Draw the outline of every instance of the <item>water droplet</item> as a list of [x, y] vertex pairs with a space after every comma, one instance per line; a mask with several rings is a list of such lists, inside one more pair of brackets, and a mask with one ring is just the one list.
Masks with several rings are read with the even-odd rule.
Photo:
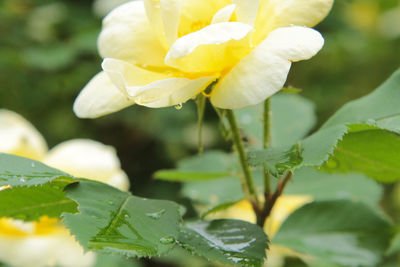
[[125, 214], [124, 217], [125, 218], [127, 219], [130, 218], [129, 214]]
[[334, 169], [338, 167], [339, 163], [335, 158], [330, 159], [327, 163], [326, 161], [326, 167], [329, 168]]
[[175, 109], [179, 110], [183, 108], [183, 107], [182, 103], [180, 103], [176, 105], [175, 108]]
[[161, 218], [161, 217], [165, 212], [167, 210], [163, 209], [157, 212], [150, 213], [146, 213], [146, 217], [147, 216], [153, 219], [157, 219], [156, 220]]
[[109, 200], [107, 201], [104, 202], [111, 205], [114, 203], [112, 201]]
[[170, 236], [166, 236], [168, 237], [163, 237], [159, 240], [161, 244], [171, 244], [175, 242], [175, 238], [174, 238]]
[[19, 181], [23, 183], [27, 181], [26, 180], [22, 175], [19, 179]]
[[31, 167], [34, 168], [35, 167], [35, 163], [33, 162], [31, 162]]

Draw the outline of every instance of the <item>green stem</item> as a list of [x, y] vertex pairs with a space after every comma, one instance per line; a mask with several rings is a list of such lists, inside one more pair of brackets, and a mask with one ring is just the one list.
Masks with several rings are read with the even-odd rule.
[[[264, 105], [264, 127], [263, 144], [263, 148], [265, 149], [269, 147], [271, 142], [271, 113], [270, 98], [269, 98], [265, 100]], [[269, 170], [268, 172], [264, 166], [263, 170], [264, 174], [264, 185], [265, 205], [267, 205], [268, 199], [271, 193], [270, 176]]]
[[255, 206], [259, 207], [259, 201], [250, 169], [247, 159], [246, 154], [237, 122], [233, 110], [226, 110], [226, 114], [231, 130], [233, 142], [236, 149], [238, 153], [242, 169], [244, 175], [244, 179], [242, 182], [245, 192], [248, 196]]
[[203, 140], [202, 132], [203, 126], [204, 114], [206, 102], [206, 98], [203, 94], [199, 94], [196, 100], [198, 115], [198, 150], [199, 154], [202, 154], [203, 152]]

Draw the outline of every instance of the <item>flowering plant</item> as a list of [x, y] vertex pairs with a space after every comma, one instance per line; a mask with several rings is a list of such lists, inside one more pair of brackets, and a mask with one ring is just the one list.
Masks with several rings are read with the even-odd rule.
[[[22, 233], [22, 241], [50, 226], [69, 230], [85, 251], [123, 256], [131, 258], [155, 257], [181, 249], [219, 263], [243, 266], [283, 266], [286, 257], [296, 258], [309, 266], [380, 266], [387, 256], [399, 250], [397, 229], [378, 206], [383, 189], [378, 183], [392, 183], [400, 180], [400, 128], [398, 100], [400, 96], [400, 71], [396, 73], [372, 93], [345, 105], [315, 131], [314, 105], [291, 89], [282, 90], [292, 63], [311, 58], [322, 48], [324, 41], [320, 33], [311, 28], [327, 16], [333, 4], [332, 0], [139, 0], [126, 3], [116, 8], [105, 17], [97, 48], [103, 58], [102, 69], [84, 88], [75, 101], [74, 112], [80, 118], [95, 118], [117, 111], [134, 104], [155, 108], [174, 106], [181, 110], [183, 104], [192, 99], [196, 100], [199, 116], [199, 154], [179, 161], [176, 168], [156, 171], [154, 179], [182, 183], [181, 194], [192, 203], [187, 207], [171, 201], [142, 198], [127, 192], [129, 183], [113, 150], [93, 141], [74, 140], [60, 145], [48, 152], [44, 140], [31, 125], [13, 113], [1, 111], [8, 116], [0, 117], [0, 138], [7, 141], [0, 144], [0, 181], [0, 218], [0, 243]], [[232, 143], [234, 151], [203, 151], [201, 130], [208, 101], [219, 116], [221, 129], [227, 141]], [[43, 264], [65, 264], [56, 256]], [[196, 215], [188, 215], [187, 208]]]

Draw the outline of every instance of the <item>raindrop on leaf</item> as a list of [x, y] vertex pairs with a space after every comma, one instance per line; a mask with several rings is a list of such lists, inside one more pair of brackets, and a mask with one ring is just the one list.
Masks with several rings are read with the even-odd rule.
[[175, 242], [175, 238], [171, 237], [172, 236], [166, 236], [168, 237], [163, 237], [160, 239], [160, 243], [163, 244], [171, 244]]

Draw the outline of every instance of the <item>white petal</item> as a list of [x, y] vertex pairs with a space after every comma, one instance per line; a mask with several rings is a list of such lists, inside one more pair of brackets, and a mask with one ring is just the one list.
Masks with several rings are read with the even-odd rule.
[[258, 10], [260, 2], [260, 0], [232, 0], [233, 3], [237, 5], [237, 9], [236, 14], [237, 12], [238, 21], [245, 23], [246, 23], [253, 26], [256, 20]]
[[141, 1], [132, 1], [115, 8], [103, 21], [103, 26], [98, 41], [98, 46], [100, 54], [103, 58], [111, 57], [120, 59], [139, 64], [154, 66], [164, 66], [164, 58], [166, 54], [166, 50], [158, 38], [157, 34], [153, 30], [147, 18], [143, 2]]
[[[77, 177], [81, 177], [95, 180], [107, 183], [117, 174], [121, 174], [120, 162], [114, 148], [92, 140], [84, 139], [76, 139], [61, 143], [49, 151], [44, 160], [45, 163], [55, 168], [60, 169]], [[126, 183], [129, 183], [125, 174], [124, 178]]]
[[224, 22], [229, 22], [236, 8], [236, 6], [235, 4], [231, 4], [219, 10], [214, 16], [211, 23], [212, 24]]
[[46, 142], [42, 136], [37, 130], [34, 126], [17, 113], [4, 109], [0, 109], [0, 152], [8, 153], [26, 157], [34, 159], [39, 160], [44, 156], [47, 151], [47, 146]]
[[75, 101], [73, 109], [76, 115], [81, 118], [95, 118], [111, 113], [118, 111], [124, 108], [134, 104], [133, 100], [129, 98], [113, 84], [106, 72], [100, 72], [90, 81], [80, 93]]
[[250, 46], [250, 34], [253, 28], [250, 25], [238, 22], [224, 22], [222, 23], [212, 24], [198, 31], [186, 35], [178, 39], [169, 50], [165, 60], [166, 64], [182, 71], [191, 73], [196, 72], [208, 72], [208, 73], [221, 71], [225, 68], [234, 63], [246, 54]]
[[[39, 227], [37, 223], [26, 223], [15, 220], [7, 219], [0, 219], [0, 261], [11, 266], [21, 267], [28, 266], [32, 267], [55, 266], [65, 267], [72, 266], [87, 267], [91, 266], [95, 263], [96, 257], [93, 252], [84, 253], [83, 249], [77, 241], [70, 235], [68, 230], [58, 224], [51, 224], [47, 223]], [[9, 232], [7, 226], [2, 230], [3, 223], [10, 224], [14, 224], [18, 233]], [[26, 231], [25, 228], [32, 228], [34, 231]]]
[[113, 175], [108, 181], [107, 183], [110, 185], [115, 187], [123, 191], [128, 191], [130, 187], [130, 184], [129, 179], [125, 172], [121, 170]]
[[226, 76], [221, 79], [212, 92], [211, 101], [215, 107], [230, 109], [238, 109], [259, 103], [274, 94], [282, 88], [286, 80], [292, 62], [311, 58], [322, 48], [324, 41], [320, 33], [310, 28], [296, 26], [296, 27], [279, 28], [269, 34], [267, 38], [261, 43], [246, 57], [241, 60]]

